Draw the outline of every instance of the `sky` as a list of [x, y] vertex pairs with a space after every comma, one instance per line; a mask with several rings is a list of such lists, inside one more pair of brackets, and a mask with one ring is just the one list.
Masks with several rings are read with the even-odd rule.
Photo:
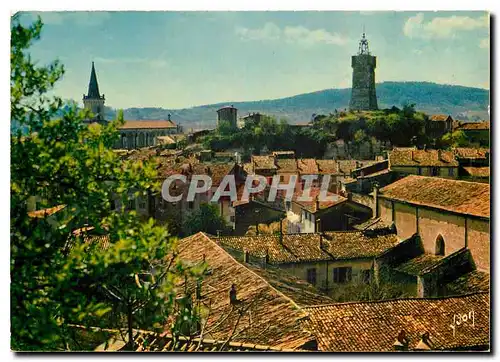
[[63, 99], [73, 99], [79, 102], [87, 91], [92, 60], [94, 61], [100, 90], [106, 96], [106, 105], [114, 108], [153, 107], [176, 109], [221, 102], [246, 101], [280, 98], [330, 88], [350, 88], [352, 79], [351, 56], [356, 54], [360, 37], [365, 28], [371, 53], [377, 57], [376, 81], [426, 81], [484, 88], [489, 89], [489, 15], [484, 12], [381, 12], [373, 11], [351, 12], [316, 11], [312, 12], [58, 12], [22, 13], [22, 23], [28, 23], [40, 15], [44, 24], [41, 39], [31, 48], [31, 56], [44, 65], [57, 58], [64, 64], [65, 74], [54, 90]]

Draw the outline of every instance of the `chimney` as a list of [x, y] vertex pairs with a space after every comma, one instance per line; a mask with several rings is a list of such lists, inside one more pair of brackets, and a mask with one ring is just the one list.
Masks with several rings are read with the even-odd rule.
[[414, 151], [412, 149], [411, 154], [411, 160], [414, 161], [415, 161], [414, 155]]
[[237, 297], [237, 293], [235, 284], [232, 284], [229, 294], [230, 302], [231, 305], [237, 304], [238, 300]]
[[316, 219], [315, 232], [318, 233], [322, 234], [321, 225], [321, 219], [319, 218]]
[[338, 173], [342, 172], [340, 170], [340, 164], [337, 160], [336, 162], [336, 167], [337, 173]]
[[249, 254], [248, 250], [244, 250], [243, 257], [243, 261], [246, 263], [250, 262], [249, 261]]
[[220, 237], [221, 231], [222, 230], [217, 230], [217, 237]]
[[171, 122], [171, 114], [168, 114], [167, 118], [169, 122], [170, 120]]
[[374, 183], [373, 186], [373, 218], [377, 218], [379, 217], [378, 213], [379, 197], [379, 185], [378, 183]]
[[426, 333], [423, 333], [419, 342], [415, 348], [415, 350], [419, 350], [423, 351], [428, 350], [426, 351], [432, 350], [431, 344], [429, 338], [429, 332], [424, 332]]
[[398, 351], [404, 351], [408, 350], [408, 346], [409, 342], [406, 336], [406, 332], [403, 330], [401, 330], [398, 335], [393, 345], [394, 349]]
[[320, 210], [320, 205], [319, 198], [320, 197], [316, 196], [315, 201], [316, 212]]

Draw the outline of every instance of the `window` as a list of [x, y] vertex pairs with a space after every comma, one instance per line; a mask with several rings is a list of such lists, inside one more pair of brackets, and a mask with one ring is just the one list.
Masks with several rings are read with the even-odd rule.
[[445, 256], [445, 244], [444, 239], [440, 233], [436, 239], [435, 250], [435, 255]]
[[132, 200], [128, 200], [127, 209], [130, 210], [134, 210], [135, 208], [135, 201], [133, 198]]
[[341, 267], [339, 268], [334, 268], [333, 271], [333, 281], [336, 283], [347, 283], [347, 282], [351, 281], [352, 272], [352, 268], [350, 267]]
[[419, 166], [417, 169], [417, 173], [418, 175], [422, 175], [422, 170]]
[[235, 222], [235, 216], [230, 216], [230, 222], [233, 223]]
[[194, 203], [195, 202], [191, 201], [189, 202], [188, 203], [188, 209], [192, 210], [194, 207]]
[[453, 177], [454, 175], [454, 170], [451, 166], [449, 169], [448, 167], [448, 176]]
[[316, 268], [310, 268], [312, 269], [307, 269], [307, 282], [314, 285], [316, 284], [316, 279], [317, 275], [316, 272]]
[[139, 200], [139, 209], [143, 209], [142, 210], [146, 209], [146, 200], [142, 198], [140, 199]]
[[369, 284], [370, 282], [370, 277], [371, 273], [369, 269], [367, 270], [361, 270], [361, 281], [366, 284]]
[[431, 167], [430, 170], [430, 175], [433, 176], [438, 176], [439, 174], [439, 168], [437, 167]]

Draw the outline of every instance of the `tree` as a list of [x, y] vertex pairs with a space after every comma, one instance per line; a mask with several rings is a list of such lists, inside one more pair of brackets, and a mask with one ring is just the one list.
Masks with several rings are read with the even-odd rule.
[[[30, 57], [29, 48], [40, 36], [43, 24], [40, 19], [28, 27], [21, 26], [18, 16], [14, 16], [11, 26], [11, 121], [19, 125], [11, 134], [11, 344], [13, 350], [64, 350], [69, 348], [68, 329], [73, 324], [117, 327], [162, 329], [168, 319], [175, 318], [172, 314], [175, 281], [192, 272], [178, 261], [172, 266], [167, 257], [174, 253], [175, 241], [164, 228], [156, 226], [152, 221], [142, 223], [135, 213], [123, 207], [116, 211], [110, 207], [115, 196], [123, 206], [136, 197], [145, 197], [150, 191], [159, 190], [154, 167], [148, 163], [120, 161], [118, 155], [110, 149], [118, 137], [117, 128], [121, 121], [117, 120], [103, 126], [99, 125], [86, 126], [83, 121], [88, 114], [71, 106], [63, 107], [61, 99], [46, 95], [65, 71], [57, 60], [47, 66], [37, 66]], [[28, 213], [35, 199], [38, 211], [57, 206], [53, 215]], [[97, 241], [107, 239], [105, 246]]]
[[459, 130], [457, 131], [451, 132], [444, 135], [441, 140], [442, 141], [441, 143], [448, 147], [465, 147], [470, 146], [470, 142], [466, 135], [463, 131]]
[[201, 231], [214, 235], [216, 235], [218, 231], [224, 231], [227, 227], [225, 220], [221, 217], [218, 208], [217, 204], [202, 203], [199, 209], [191, 213], [186, 219], [184, 223], [184, 230], [185, 234], [189, 235], [194, 234]]

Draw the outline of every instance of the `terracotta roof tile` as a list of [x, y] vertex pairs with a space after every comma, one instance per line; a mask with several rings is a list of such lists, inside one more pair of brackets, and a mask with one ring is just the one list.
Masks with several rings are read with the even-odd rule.
[[123, 126], [119, 127], [121, 129], [156, 129], [173, 128], [177, 127], [173, 121], [167, 120], [126, 120]]
[[274, 157], [270, 156], [251, 156], [251, 161], [255, 170], [265, 170], [274, 169], [278, 168], [275, 165], [274, 161]]
[[329, 201], [321, 201], [317, 204], [316, 200], [319, 196], [320, 192], [320, 188], [316, 187], [312, 187], [309, 194], [313, 201], [299, 201], [298, 198], [302, 195], [303, 191], [301, 190], [295, 192], [293, 198], [293, 202], [299, 205], [304, 209], [312, 213], [316, 213], [325, 210], [343, 203], [347, 201], [347, 198], [341, 196], [327, 191], [327, 196], [335, 198], [335, 200]]
[[450, 151], [436, 150], [401, 149], [393, 149], [389, 155], [390, 167], [410, 166], [431, 167], [429, 166], [452, 167], [458, 167], [458, 163], [455, 159], [453, 152]]
[[367, 234], [360, 231], [348, 231], [344, 232], [325, 232], [326, 237], [325, 238], [324, 249], [336, 259], [342, 259], [365, 258], [375, 257], [400, 243], [399, 239], [395, 234], [377, 235], [370, 236]]
[[296, 174], [298, 170], [297, 165], [297, 163], [295, 159], [275, 159], [275, 162], [278, 169], [277, 174], [284, 173], [291, 173]]
[[298, 159], [297, 162], [297, 166], [300, 174], [304, 174], [308, 175], [309, 174], [318, 174], [318, 166], [315, 159]]
[[431, 207], [448, 211], [482, 217], [489, 218], [490, 214], [490, 188], [489, 184], [446, 179], [435, 177], [430, 177], [410, 175], [383, 188], [379, 192], [380, 197]]
[[486, 178], [490, 176], [490, 167], [463, 167], [463, 168], [469, 176], [482, 177]]
[[415, 276], [423, 274], [427, 270], [425, 269], [431, 268], [440, 263], [444, 258], [444, 256], [440, 256], [429, 254], [421, 254], [421, 255], [406, 261], [393, 269]]
[[[204, 277], [202, 285], [202, 302], [211, 304], [211, 312], [206, 329], [214, 340], [226, 340], [232, 331], [237, 320], [240, 308], [248, 308], [238, 325], [233, 335], [233, 342], [238, 342], [267, 345], [275, 347], [297, 349], [316, 338], [312, 334], [304, 330], [300, 321], [307, 316], [298, 306], [295, 302], [272, 286], [262, 277], [237, 261], [205, 234], [199, 233], [190, 237], [180, 240], [178, 257], [182, 260], [197, 262], [205, 261], [212, 272]], [[236, 286], [239, 308], [230, 304], [229, 293], [232, 283]]]
[[431, 115], [429, 118], [429, 120], [434, 121], [445, 121], [449, 118], [447, 117], [451, 117], [451, 116], [443, 114], [434, 114], [436, 115]]
[[490, 277], [489, 273], [488, 273], [475, 270], [465, 274], [451, 282], [446, 285], [447, 293], [454, 294], [460, 294], [482, 292], [488, 292], [490, 289]]
[[483, 160], [487, 158], [487, 154], [490, 152], [490, 148], [454, 148], [453, 151], [456, 157], [460, 159], [483, 159]]
[[[403, 299], [374, 302], [355, 302], [335, 304], [324, 306], [304, 307], [311, 317], [303, 323], [318, 337], [318, 348], [322, 351], [357, 352], [375, 352], [394, 351], [394, 344], [401, 330], [405, 331], [410, 350], [415, 350], [423, 333], [428, 332], [431, 349], [436, 350], [450, 350], [460, 348], [484, 347], [489, 344], [489, 314], [490, 306], [488, 293], [481, 293], [464, 296], [435, 299]], [[449, 325], [453, 323], [454, 315], [468, 314], [474, 310], [474, 325], [469, 321], [456, 326], [455, 335]]]
[[468, 122], [462, 123], [460, 122], [457, 128], [459, 130], [489, 130], [490, 128], [490, 122], [488, 121], [484, 121], [480, 122]]

